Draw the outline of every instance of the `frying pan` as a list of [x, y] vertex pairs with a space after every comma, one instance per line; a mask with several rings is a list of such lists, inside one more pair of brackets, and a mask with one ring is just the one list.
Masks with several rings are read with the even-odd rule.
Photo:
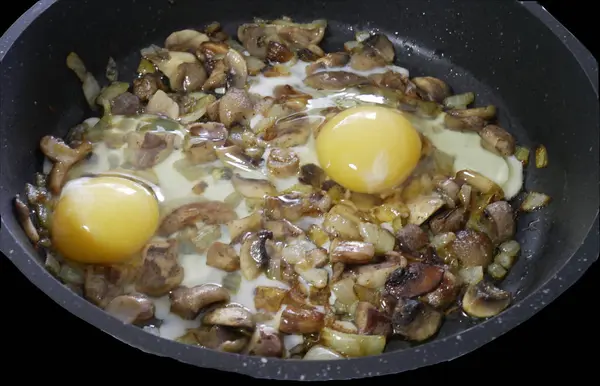
[[[116, 338], [146, 352], [169, 357], [191, 364], [263, 378], [312, 381], [354, 378], [397, 373], [451, 359], [466, 354], [527, 320], [581, 277], [598, 256], [599, 167], [598, 162], [598, 65], [591, 53], [537, 3], [524, 2], [354, 1], [306, 1], [158, 0], [136, 0], [70, 1], [44, 0], [35, 4], [7, 31], [0, 42], [1, 114], [0, 118], [1, 148], [0, 210], [1, 216], [0, 249], [34, 285], [70, 312]], [[140, 47], [161, 42], [172, 30], [201, 27], [214, 20], [220, 21], [231, 34], [239, 24], [255, 17], [274, 18], [287, 15], [299, 20], [328, 19], [329, 25], [323, 48], [327, 51], [339, 49], [344, 41], [351, 40], [355, 30], [375, 29], [387, 33], [396, 46], [397, 64], [409, 68], [412, 76], [431, 75], [446, 80], [456, 92], [475, 91], [478, 104], [498, 105], [500, 124], [514, 134], [518, 142], [530, 148], [543, 143], [549, 151], [550, 163], [546, 169], [526, 168], [525, 189], [544, 192], [553, 197], [550, 207], [519, 217], [517, 239], [522, 245], [521, 257], [501, 287], [515, 294], [515, 303], [501, 315], [477, 324], [461, 318], [446, 321], [436, 339], [413, 348], [392, 342], [383, 355], [330, 362], [287, 360], [247, 357], [188, 346], [159, 338], [130, 325], [123, 324], [63, 286], [46, 271], [15, 218], [11, 200], [41, 167], [42, 159], [37, 143], [44, 134], [65, 135], [68, 129], [90, 115], [77, 80], [65, 66], [65, 56], [75, 50], [99, 77], [109, 55], [116, 59], [122, 75], [133, 77]]]

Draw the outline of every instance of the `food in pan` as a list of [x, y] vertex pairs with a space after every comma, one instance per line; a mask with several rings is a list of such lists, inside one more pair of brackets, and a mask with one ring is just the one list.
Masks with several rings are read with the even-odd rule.
[[[202, 32], [190, 29], [173, 32], [162, 45], [143, 48], [136, 78], [125, 83], [111, 58], [105, 75], [109, 82], [103, 88], [74, 52], [66, 60], [81, 82], [89, 107], [102, 113], [74, 127], [64, 139], [46, 135], [39, 144], [46, 158], [44, 170], [15, 202], [24, 230], [46, 259], [46, 268], [74, 291], [116, 317], [162, 337], [213, 349], [268, 357], [332, 359], [380, 354], [391, 338], [421, 343], [435, 336], [447, 314], [462, 311], [472, 319], [495, 316], [511, 305], [512, 295], [498, 287], [519, 255], [513, 199], [521, 192], [530, 150], [517, 145], [511, 133], [498, 124], [495, 105], [473, 107], [474, 93], [453, 94], [447, 82], [430, 76], [411, 77], [406, 69], [397, 66], [393, 44], [385, 34], [360, 32], [338, 52], [325, 53], [319, 46], [327, 25], [322, 19], [303, 25], [284, 18], [270, 21], [260, 20], [239, 26], [235, 40], [213, 23]], [[534, 211], [550, 202], [545, 194], [531, 191], [519, 209]], [[543, 147], [535, 151], [537, 168], [547, 166], [548, 155]]]

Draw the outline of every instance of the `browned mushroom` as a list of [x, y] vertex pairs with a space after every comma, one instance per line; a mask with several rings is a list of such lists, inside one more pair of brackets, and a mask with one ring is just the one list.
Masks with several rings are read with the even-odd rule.
[[474, 132], [478, 132], [486, 126], [486, 122], [483, 118], [476, 116], [458, 117], [447, 114], [444, 117], [444, 125], [447, 129], [457, 131]]
[[412, 81], [418, 88], [420, 97], [424, 100], [437, 102], [438, 103], [442, 103], [444, 99], [451, 95], [451, 90], [449, 86], [443, 81], [437, 78], [428, 76], [424, 77], [417, 77], [412, 79]]
[[276, 21], [272, 23], [278, 25], [277, 32], [278, 36], [289, 46], [294, 50], [298, 50], [302, 48], [307, 48], [314, 52], [318, 51], [318, 47], [316, 45], [320, 43], [325, 33], [325, 29], [327, 24], [325, 20], [315, 20], [307, 24], [294, 23], [289, 21]]
[[164, 295], [181, 284], [184, 276], [184, 270], [180, 265], [178, 261], [178, 244], [176, 240], [169, 240], [165, 241], [152, 241], [145, 247], [142, 253], [144, 258], [140, 273], [135, 286], [137, 291], [152, 296], [158, 297]]
[[242, 55], [237, 51], [230, 48], [225, 56], [223, 61], [227, 67], [230, 81], [230, 87], [241, 89], [245, 88], [248, 75], [248, 70], [246, 61]]
[[173, 290], [169, 295], [171, 304], [170, 308], [171, 312], [178, 315], [184, 319], [192, 320], [206, 307], [215, 303], [228, 302], [230, 298], [229, 291], [221, 286], [213, 284], [203, 284], [189, 288], [181, 286]]
[[417, 91], [417, 86], [404, 74], [393, 71], [387, 71], [383, 73], [370, 74], [368, 78], [378, 87], [387, 88], [397, 90], [409, 97], [415, 98], [419, 98]]
[[497, 110], [494, 105], [488, 105], [488, 106], [466, 109], [458, 109], [448, 110], [447, 114], [454, 117], [459, 118], [479, 117], [485, 121], [489, 121], [495, 118]]
[[216, 325], [253, 330], [256, 324], [252, 313], [246, 309], [236, 304], [230, 304], [226, 306], [218, 308], [204, 315], [202, 319], [203, 323], [211, 325]]
[[423, 296], [422, 300], [438, 310], [443, 310], [450, 306], [455, 301], [460, 289], [459, 281], [450, 271], [446, 270], [444, 274], [441, 282], [437, 289]]
[[288, 290], [276, 287], [261, 286], [257, 286], [255, 290], [254, 297], [254, 305], [257, 310], [263, 310], [269, 312], [277, 312], [280, 308], [282, 303], [288, 292]]
[[294, 53], [285, 45], [276, 41], [271, 41], [267, 44], [266, 55], [266, 59], [272, 62], [277, 62], [282, 63], [290, 61], [294, 57]]
[[323, 169], [313, 163], [303, 165], [300, 169], [299, 181], [304, 184], [310, 185], [316, 188], [320, 188], [327, 177]]
[[182, 336], [176, 339], [178, 342], [193, 345], [197, 345], [211, 349], [215, 349], [221, 351], [235, 353], [240, 353], [247, 346], [249, 339], [243, 332], [227, 327], [215, 325], [211, 326], [202, 326], [194, 329], [190, 329]]
[[397, 303], [392, 316], [392, 325], [395, 334], [401, 335], [408, 340], [420, 342], [430, 338], [437, 333], [442, 323], [443, 315], [439, 312], [427, 305], [413, 299], [402, 299]]
[[279, 41], [279, 37], [276, 36], [277, 28], [275, 25], [244, 24], [239, 27], [237, 32], [238, 38], [243, 45], [250, 54], [251, 55], [260, 59], [266, 59], [268, 45], [270, 41]]
[[395, 54], [393, 46], [389, 39], [384, 34], [373, 34], [353, 50], [352, 56], [350, 60], [350, 65], [354, 70], [365, 71], [378, 67], [382, 67], [393, 62]]
[[197, 62], [195, 63], [182, 63], [178, 66], [176, 75], [174, 81], [171, 85], [171, 88], [176, 91], [192, 92], [201, 90], [207, 79], [207, 74], [205, 69]]
[[235, 123], [240, 123], [245, 124], [254, 112], [253, 109], [254, 106], [247, 91], [236, 88], [230, 88], [224, 96], [220, 99], [219, 108], [219, 119], [228, 129]]
[[125, 92], [115, 97], [115, 98], [110, 101], [111, 109], [111, 113], [114, 115], [134, 115], [138, 114], [141, 108], [140, 99], [135, 95], [129, 92]]
[[257, 211], [246, 217], [239, 219], [235, 219], [230, 221], [226, 223], [232, 242], [236, 242], [248, 232], [255, 232], [260, 230], [261, 226], [262, 218], [261, 213]]
[[248, 355], [255, 355], [263, 357], [282, 357], [285, 348], [281, 337], [279, 331], [272, 327], [264, 325], [261, 325], [256, 328], [245, 351]]
[[166, 88], [158, 75], [153, 73], [147, 73], [139, 78], [133, 80], [133, 90], [134, 94], [142, 101], [146, 102], [160, 89], [164, 91]]
[[227, 130], [223, 124], [215, 122], [209, 122], [205, 123], [195, 123], [189, 127], [189, 131], [190, 135], [189, 140], [185, 143], [184, 150], [188, 160], [195, 164], [205, 163], [215, 161], [217, 158], [217, 154], [214, 148], [224, 145], [228, 135]]
[[322, 57], [318, 59], [313, 63], [306, 67], [306, 75], [310, 75], [321, 69], [324, 69], [334, 67], [343, 67], [348, 63], [350, 59], [350, 54], [343, 52], [337, 52], [333, 53], [329, 53]]
[[262, 199], [266, 196], [272, 196], [277, 194], [277, 191], [273, 184], [268, 180], [245, 178], [236, 173], [232, 177], [231, 181], [235, 190], [240, 194], [246, 198]]
[[284, 219], [285, 220], [267, 220], [262, 222], [262, 227], [266, 230], [272, 233], [275, 240], [281, 240], [299, 236], [304, 233], [300, 228], [293, 224], [289, 221]]
[[206, 201], [202, 202], [196, 202], [184, 205], [174, 210], [163, 218], [160, 228], [160, 232], [165, 235], [170, 235], [183, 228], [194, 224], [200, 221], [210, 225], [217, 224], [224, 224], [237, 218], [237, 215], [231, 207], [223, 202], [217, 201]]
[[314, 308], [302, 307], [291, 305], [287, 305], [282, 314], [279, 327], [280, 331], [287, 334], [307, 334], [319, 332], [324, 327], [325, 315]]
[[436, 185], [437, 189], [445, 200], [448, 207], [451, 208], [455, 208], [457, 202], [459, 198], [459, 193], [461, 188], [455, 180], [451, 178], [447, 178], [436, 181]]
[[431, 230], [433, 234], [436, 234], [450, 232], [456, 232], [463, 228], [467, 221], [467, 209], [464, 207], [457, 207], [459, 208], [447, 210], [435, 215], [430, 219], [429, 224]]
[[491, 231], [489, 235], [491, 237], [492, 241], [496, 245], [509, 240], [513, 238], [516, 228], [513, 210], [510, 204], [505, 201], [497, 201], [487, 205], [484, 211], [485, 215], [491, 220]]
[[40, 147], [45, 156], [54, 163], [49, 176], [48, 186], [51, 193], [55, 194], [59, 194], [67, 178], [67, 174], [70, 168], [83, 159], [92, 152], [93, 146], [90, 142], [84, 141], [74, 148], [70, 147], [59, 138], [51, 136], [44, 136], [40, 142]]
[[245, 238], [240, 249], [240, 267], [243, 277], [247, 280], [253, 280], [258, 277], [263, 269], [268, 265], [270, 258], [267, 242], [273, 239], [273, 233], [266, 231], [261, 231]]
[[375, 253], [375, 249], [373, 245], [374, 244], [356, 241], [341, 241], [337, 239], [331, 242], [330, 251], [330, 259], [332, 263], [341, 262], [347, 264], [367, 264], [373, 261]]
[[131, 269], [126, 269], [123, 267], [118, 268], [115, 266], [111, 267], [95, 266], [88, 266], [85, 270], [83, 289], [83, 293], [86, 299], [100, 307], [105, 308], [111, 300], [118, 296], [123, 294], [123, 287], [131, 282], [136, 271]]
[[491, 263], [493, 258], [493, 246], [491, 241], [486, 234], [471, 229], [467, 229], [456, 232], [456, 239], [448, 245], [448, 251], [461, 262], [462, 265], [468, 267], [481, 266], [485, 267]]
[[105, 308], [105, 311], [123, 322], [127, 324], [133, 324], [142, 323], [149, 320], [154, 317], [155, 307], [154, 303], [146, 296], [139, 294], [133, 294], [118, 296], [111, 300]]
[[183, 30], [175, 31], [168, 36], [164, 42], [165, 48], [171, 51], [188, 51], [192, 53], [195, 53], [202, 43], [209, 41], [209, 37], [203, 33], [195, 30], [189, 29], [185, 29]]
[[227, 244], [219, 242], [214, 242], [209, 248], [207, 252], [206, 263], [209, 266], [228, 272], [232, 272], [237, 271], [240, 267], [240, 259], [233, 247]]
[[363, 76], [354, 73], [343, 71], [325, 71], [323, 72], [318, 72], [310, 75], [304, 79], [304, 84], [318, 90], [341, 90], [347, 88], [370, 83], [369, 79]]
[[398, 244], [400, 248], [409, 251], [413, 251], [415, 252], [425, 247], [429, 243], [429, 239], [427, 235], [418, 225], [412, 224], [408, 224], [397, 232], [396, 237]]
[[486, 125], [479, 133], [481, 140], [481, 145], [486, 149], [495, 153], [506, 157], [514, 154], [515, 152], [516, 143], [514, 137], [504, 129], [496, 125]]
[[293, 176], [297, 174], [299, 170], [299, 158], [296, 153], [288, 149], [275, 148], [271, 150], [267, 159], [266, 165], [271, 175], [278, 178], [285, 178]]
[[385, 288], [387, 293], [397, 298], [406, 298], [419, 296], [430, 292], [436, 289], [442, 281], [444, 270], [438, 266], [430, 265], [418, 262], [410, 263], [404, 268], [398, 269], [389, 275], [385, 284]]
[[138, 169], [148, 169], [164, 161], [174, 150], [176, 142], [179, 138], [176, 134], [161, 132], [130, 132], [127, 136], [128, 151], [125, 158], [132, 166]]
[[281, 220], [286, 219], [290, 221], [298, 221], [304, 214], [304, 203], [301, 195], [294, 193], [276, 196], [266, 196], [264, 202], [264, 214], [268, 219], [275, 220]]
[[306, 144], [312, 132], [313, 128], [317, 126], [321, 121], [319, 117], [313, 116], [289, 116], [278, 120], [276, 124], [267, 130], [260, 136], [272, 147], [287, 148]]
[[202, 91], [208, 92], [214, 90], [218, 88], [225, 87], [227, 82], [227, 75], [228, 69], [223, 59], [222, 59], [215, 62], [208, 78], [204, 83], [202, 87]]
[[485, 318], [497, 315], [509, 306], [512, 299], [510, 292], [502, 290], [485, 281], [480, 281], [478, 284], [469, 286], [466, 291], [462, 300], [462, 307], [465, 312], [471, 316], [478, 318]]
[[40, 240], [40, 236], [35, 226], [31, 217], [31, 212], [28, 206], [17, 196], [14, 201], [15, 205], [15, 210], [21, 226], [29, 239], [32, 243], [37, 244]]
[[358, 333], [366, 335], [380, 335], [387, 336], [391, 335], [392, 331], [391, 323], [388, 317], [377, 309], [374, 305], [364, 301], [362, 302], [358, 302], [354, 315], [354, 319], [355, 323], [358, 328]]

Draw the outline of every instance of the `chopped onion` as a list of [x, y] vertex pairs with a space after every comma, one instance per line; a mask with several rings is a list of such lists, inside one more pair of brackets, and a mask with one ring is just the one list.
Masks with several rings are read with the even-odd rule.
[[365, 242], [373, 244], [375, 249], [375, 253], [382, 254], [392, 251], [395, 245], [395, 239], [393, 235], [388, 231], [375, 224], [364, 222], [359, 224], [359, 230], [360, 234]]
[[513, 265], [514, 264], [515, 256], [514, 255], [510, 255], [504, 252], [500, 252], [500, 253], [496, 255], [494, 259], [494, 263], [495, 263], [506, 269], [510, 269]]
[[459, 270], [458, 275], [463, 282], [472, 285], [476, 284], [482, 280], [484, 275], [482, 266], [477, 266], [473, 267], [465, 267]]
[[529, 192], [522, 203], [520, 207], [521, 210], [527, 212], [532, 212], [540, 208], [544, 207], [550, 202], [551, 198], [547, 195], [542, 193], [536, 192]]
[[315, 345], [307, 351], [302, 360], [325, 360], [340, 359], [345, 358], [340, 354], [331, 349], [328, 348], [321, 345]]
[[60, 270], [58, 277], [66, 284], [71, 284], [80, 285], [84, 283], [84, 279], [83, 272], [67, 265], [63, 265]]
[[348, 357], [361, 357], [381, 354], [385, 348], [386, 340], [385, 336], [379, 335], [362, 335], [345, 333], [325, 327], [321, 332], [321, 342], [326, 346]]
[[513, 240], [509, 240], [499, 245], [498, 249], [502, 252], [507, 254], [511, 256], [515, 256], [519, 253], [520, 249], [520, 245], [517, 241]]
[[49, 253], [46, 256], [45, 262], [45, 266], [46, 268], [52, 275], [57, 276], [59, 275], [61, 268], [61, 266], [59, 262], [54, 256]]
[[535, 153], [535, 160], [536, 168], [545, 168], [548, 164], [548, 156], [546, 147], [543, 145], [539, 145], [536, 150]]
[[230, 207], [234, 209], [238, 207], [241, 203], [243, 199], [242, 195], [235, 191], [230, 194], [223, 199], [224, 203], [228, 204]]
[[230, 272], [225, 275], [222, 280], [222, 284], [224, 288], [228, 289], [232, 294], [237, 294], [240, 288], [241, 284], [241, 276], [239, 272]]
[[360, 43], [368, 39], [371, 35], [369, 31], [358, 31], [355, 33], [355, 37], [356, 41]]
[[524, 147], [518, 146], [516, 146], [514, 156], [521, 162], [523, 166], [527, 166], [529, 161], [530, 150]]
[[451, 243], [455, 240], [456, 240], [456, 235], [452, 232], [448, 232], [444, 233], [441, 233], [434, 236], [431, 240], [431, 246], [435, 248], [435, 249], [439, 249], [443, 248]]
[[443, 104], [445, 108], [452, 109], [464, 109], [470, 104], [474, 102], [475, 96], [473, 92], [468, 92], [466, 93], [458, 94], [447, 97], [443, 100]]
[[504, 195], [501, 187], [497, 185], [497, 184], [481, 174], [472, 170], [467, 169], [461, 170], [456, 173], [456, 180], [468, 184], [474, 188], [485, 194], [491, 194], [500, 195], [502, 199]]
[[499, 280], [505, 277], [507, 273], [507, 270], [499, 264], [494, 262], [490, 264], [487, 268], [488, 274], [494, 278], [495, 279]]
[[358, 299], [354, 291], [354, 280], [350, 278], [346, 278], [336, 282], [331, 286], [333, 293], [339, 301], [345, 305], [350, 305], [358, 301]]

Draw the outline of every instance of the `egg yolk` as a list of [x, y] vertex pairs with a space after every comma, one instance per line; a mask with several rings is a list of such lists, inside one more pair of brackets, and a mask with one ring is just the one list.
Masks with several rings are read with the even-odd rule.
[[359, 106], [342, 111], [323, 125], [316, 139], [316, 152], [320, 164], [330, 178], [346, 188], [359, 193], [376, 193], [396, 186], [404, 181], [416, 166], [421, 156], [421, 143], [420, 136], [408, 120], [397, 111], [390, 108], [379, 106]]
[[140, 251], [157, 230], [159, 219], [159, 205], [153, 194], [145, 187], [133, 181], [118, 177], [95, 177], [93, 178], [82, 178], [69, 182], [64, 188], [53, 213], [51, 239], [54, 247], [66, 258], [83, 263], [116, 263], [125, 261]]

